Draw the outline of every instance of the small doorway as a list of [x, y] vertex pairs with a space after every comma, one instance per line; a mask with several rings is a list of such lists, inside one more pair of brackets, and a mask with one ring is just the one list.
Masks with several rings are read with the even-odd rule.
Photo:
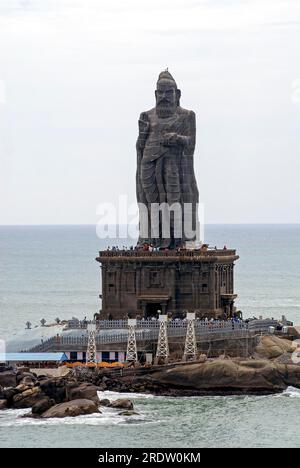
[[146, 305], [145, 318], [146, 319], [148, 319], [153, 317], [157, 319], [158, 319], [158, 314], [159, 316], [158, 310], [162, 311], [161, 304], [159, 303], [149, 303]]

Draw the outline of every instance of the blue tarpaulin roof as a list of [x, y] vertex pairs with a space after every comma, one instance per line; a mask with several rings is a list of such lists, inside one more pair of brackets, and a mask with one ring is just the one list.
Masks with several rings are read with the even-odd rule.
[[35, 361], [64, 361], [68, 360], [68, 358], [65, 353], [0, 353], [0, 362], [12, 362]]

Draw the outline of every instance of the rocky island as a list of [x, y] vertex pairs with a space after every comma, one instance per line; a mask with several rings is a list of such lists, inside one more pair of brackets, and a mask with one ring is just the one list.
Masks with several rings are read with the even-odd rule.
[[[0, 409], [14, 409], [27, 408], [32, 411], [24, 416], [39, 418], [60, 418], [101, 412], [101, 406], [108, 406], [122, 412], [119, 414], [131, 416], [135, 414], [132, 401], [122, 397], [122, 393], [134, 392], [173, 396], [256, 394], [268, 394], [282, 392], [289, 386], [300, 388], [300, 365], [294, 362], [295, 349], [291, 341], [274, 336], [262, 336], [250, 359], [238, 358], [227, 358], [207, 359], [202, 362], [196, 362], [166, 366], [153, 366], [148, 369], [144, 367], [130, 367], [126, 369], [115, 370], [83, 367], [76, 367], [63, 377], [50, 378], [46, 375], [37, 375], [28, 371], [3, 370], [0, 374]], [[112, 402], [107, 399], [99, 399], [98, 392], [106, 390], [120, 392], [120, 398]]]

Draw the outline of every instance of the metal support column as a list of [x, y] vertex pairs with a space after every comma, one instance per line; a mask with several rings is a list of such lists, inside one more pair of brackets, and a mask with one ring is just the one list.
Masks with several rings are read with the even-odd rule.
[[131, 362], [136, 362], [139, 360], [138, 359], [135, 330], [136, 324], [136, 319], [128, 319], [128, 341], [127, 346], [126, 361]]
[[95, 363], [97, 362], [96, 355], [96, 325], [94, 324], [89, 324], [87, 325], [88, 339], [88, 343], [86, 357], [86, 362], [89, 363]]
[[195, 313], [188, 313], [186, 314], [187, 324], [187, 329], [185, 345], [183, 360], [187, 361], [188, 360], [195, 360], [197, 355], [197, 348], [195, 330]]
[[160, 326], [158, 340], [156, 355], [155, 363], [158, 363], [159, 360], [163, 360], [166, 364], [168, 362], [169, 354], [169, 349], [167, 331], [167, 322], [168, 316], [166, 315], [159, 315]]

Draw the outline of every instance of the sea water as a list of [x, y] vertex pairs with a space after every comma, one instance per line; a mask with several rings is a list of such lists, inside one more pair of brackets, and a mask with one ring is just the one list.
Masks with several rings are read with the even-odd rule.
[[[139, 414], [135, 416], [120, 416], [117, 411], [111, 408], [101, 408], [102, 413], [63, 419], [35, 420], [23, 417], [29, 409], [0, 411], [0, 447], [148, 447], [300, 447], [300, 436], [297, 422], [300, 412], [300, 391], [290, 386], [286, 391], [279, 395], [271, 396], [195, 397], [173, 398], [131, 394], [121, 394], [133, 400], [135, 409]], [[102, 395], [113, 400], [120, 395], [110, 392]]]

